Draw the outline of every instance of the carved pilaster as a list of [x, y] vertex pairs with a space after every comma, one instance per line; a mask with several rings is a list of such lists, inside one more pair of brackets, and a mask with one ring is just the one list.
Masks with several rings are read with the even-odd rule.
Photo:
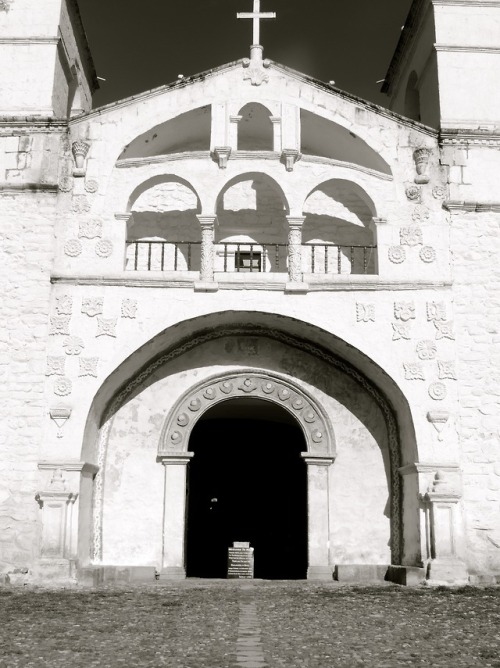
[[201, 253], [200, 276], [200, 281], [203, 283], [213, 283], [214, 277], [214, 232], [216, 216], [207, 216], [197, 215], [201, 228]]
[[301, 253], [302, 241], [302, 229], [305, 218], [303, 217], [295, 217], [287, 216], [289, 228], [288, 237], [288, 264], [289, 278], [291, 283], [301, 283], [303, 278], [302, 273], [302, 257]]

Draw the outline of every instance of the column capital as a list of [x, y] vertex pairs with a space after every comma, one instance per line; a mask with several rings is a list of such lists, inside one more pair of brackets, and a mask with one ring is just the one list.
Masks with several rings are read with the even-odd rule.
[[329, 467], [333, 464], [335, 460], [335, 456], [321, 455], [317, 455], [307, 452], [301, 453], [300, 455], [308, 466], [314, 465], [315, 466]]
[[243, 116], [241, 115], [231, 115], [229, 119], [231, 123], [238, 123], [242, 120]]
[[286, 218], [289, 225], [289, 226], [298, 228], [302, 227], [303, 224], [305, 220], [305, 216], [293, 216], [287, 215]]
[[173, 453], [163, 454], [159, 455], [159, 459], [163, 466], [172, 465], [187, 465], [195, 453], [193, 452], [171, 452]]
[[215, 224], [217, 217], [216, 215], [205, 215], [197, 214], [196, 216], [201, 226], [210, 228], [215, 226]]

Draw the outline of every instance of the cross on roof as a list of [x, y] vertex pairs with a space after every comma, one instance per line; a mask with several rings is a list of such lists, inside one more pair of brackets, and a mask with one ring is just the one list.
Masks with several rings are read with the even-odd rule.
[[253, 12], [247, 12], [237, 13], [237, 18], [242, 19], [253, 19], [253, 45], [260, 45], [260, 19], [272, 19], [276, 18], [276, 12], [269, 12], [265, 13], [260, 11], [260, 0], [254, 0]]

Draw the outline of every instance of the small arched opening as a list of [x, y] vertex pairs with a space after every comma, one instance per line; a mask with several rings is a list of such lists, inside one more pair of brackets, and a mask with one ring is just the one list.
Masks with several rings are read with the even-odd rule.
[[264, 105], [254, 102], [246, 104], [240, 111], [239, 115], [241, 118], [238, 125], [238, 150], [259, 151], [273, 151], [273, 129], [270, 112]]

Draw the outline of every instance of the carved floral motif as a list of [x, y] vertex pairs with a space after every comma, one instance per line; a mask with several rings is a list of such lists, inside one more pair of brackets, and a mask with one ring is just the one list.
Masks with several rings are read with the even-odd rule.
[[63, 376], [65, 372], [65, 358], [62, 356], [47, 356], [47, 365], [46, 374], [47, 376], [54, 375], [59, 375]]
[[84, 344], [83, 340], [79, 337], [75, 336], [69, 336], [63, 343], [63, 347], [67, 355], [73, 356], [75, 355], [79, 355], [84, 348]]
[[374, 304], [360, 303], [356, 303], [356, 314], [357, 322], [375, 322], [375, 308]]
[[445, 384], [440, 382], [433, 382], [429, 387], [429, 396], [434, 400], [444, 400], [447, 395], [447, 390]]
[[54, 394], [61, 396], [66, 396], [70, 394], [72, 390], [72, 384], [70, 379], [66, 377], [59, 377], [54, 382]]
[[401, 245], [406, 245], [411, 247], [423, 244], [422, 228], [413, 225], [409, 227], [404, 227], [400, 229], [400, 241]]
[[100, 359], [96, 357], [86, 358], [81, 357], [79, 360], [79, 376], [81, 377], [88, 376], [97, 377], [97, 366]]
[[84, 195], [81, 195], [73, 197], [72, 208], [73, 213], [86, 213], [90, 211], [91, 206], [86, 196]]
[[430, 340], [422, 340], [417, 343], [416, 349], [417, 355], [421, 360], [431, 360], [435, 359], [437, 352], [437, 347], [434, 341]]
[[75, 257], [79, 256], [82, 252], [83, 248], [81, 243], [76, 239], [69, 239], [64, 246], [64, 252], [67, 256], [71, 257]]
[[67, 176], [65, 176], [60, 179], [59, 184], [59, 190], [64, 193], [67, 193], [72, 191], [73, 187], [73, 179]]
[[72, 311], [73, 301], [71, 295], [64, 295], [56, 297], [56, 310], [59, 315], [71, 315]]
[[122, 318], [127, 318], [134, 319], [136, 318], [137, 308], [138, 307], [137, 300], [127, 298], [122, 300], [121, 309], [121, 314]]
[[87, 192], [92, 194], [97, 192], [99, 187], [99, 185], [97, 181], [93, 179], [90, 179], [85, 181], [85, 185], [84, 187], [86, 191]]
[[116, 334], [117, 318], [111, 318], [107, 319], [97, 316], [97, 323], [98, 325], [97, 330], [96, 337], [107, 336], [116, 338]]
[[421, 188], [415, 185], [411, 185], [406, 188], [406, 196], [408, 200], [413, 201], [420, 201], [421, 197]]
[[94, 317], [103, 313], [103, 298], [83, 298], [82, 303], [81, 312], [89, 316], [90, 317]]
[[264, 68], [268, 68], [271, 63], [267, 60], [254, 60], [244, 58], [243, 61], [243, 66], [245, 70], [243, 77], [244, 80], [250, 80], [251, 84], [255, 86], [259, 86], [269, 81], [269, 75]]
[[423, 368], [421, 364], [416, 362], [411, 362], [407, 363], [403, 363], [404, 370], [405, 374], [405, 380], [425, 380]]
[[54, 335], [69, 335], [69, 330], [70, 316], [52, 316], [50, 319], [50, 329], [49, 334]]
[[100, 238], [102, 235], [102, 222], [98, 220], [87, 220], [79, 222], [79, 232], [78, 236], [81, 238], [89, 238], [87, 239]]
[[424, 222], [429, 219], [430, 215], [429, 209], [424, 206], [420, 205], [416, 206], [412, 214], [412, 220], [417, 223], [420, 222]]
[[405, 340], [410, 340], [411, 336], [410, 327], [410, 323], [398, 322], [400, 323], [392, 323], [393, 333], [392, 341], [400, 340], [404, 339]]
[[415, 306], [414, 302], [394, 302], [394, 317], [399, 320], [406, 322], [412, 319], [416, 319], [415, 310]]
[[100, 239], [96, 244], [95, 249], [96, 255], [102, 258], [106, 258], [112, 255], [113, 249], [113, 244], [111, 240], [107, 239]]
[[427, 302], [426, 306], [427, 318], [428, 321], [446, 321], [446, 306], [444, 302]]
[[438, 375], [439, 379], [446, 379], [457, 380], [457, 377], [455, 367], [455, 363], [452, 361], [438, 361]]
[[435, 186], [432, 191], [432, 194], [435, 199], [444, 199], [446, 196], [446, 188], [443, 186]]
[[435, 320], [434, 323], [436, 330], [436, 340], [439, 340], [445, 338], [452, 340], [456, 339], [453, 332], [453, 321], [439, 321]]
[[399, 264], [404, 262], [406, 258], [406, 254], [404, 248], [401, 246], [393, 246], [388, 248], [388, 257], [391, 262], [395, 264]]
[[425, 246], [420, 250], [419, 255], [421, 260], [426, 263], [433, 263], [436, 259], [436, 252], [434, 248], [430, 246]]

